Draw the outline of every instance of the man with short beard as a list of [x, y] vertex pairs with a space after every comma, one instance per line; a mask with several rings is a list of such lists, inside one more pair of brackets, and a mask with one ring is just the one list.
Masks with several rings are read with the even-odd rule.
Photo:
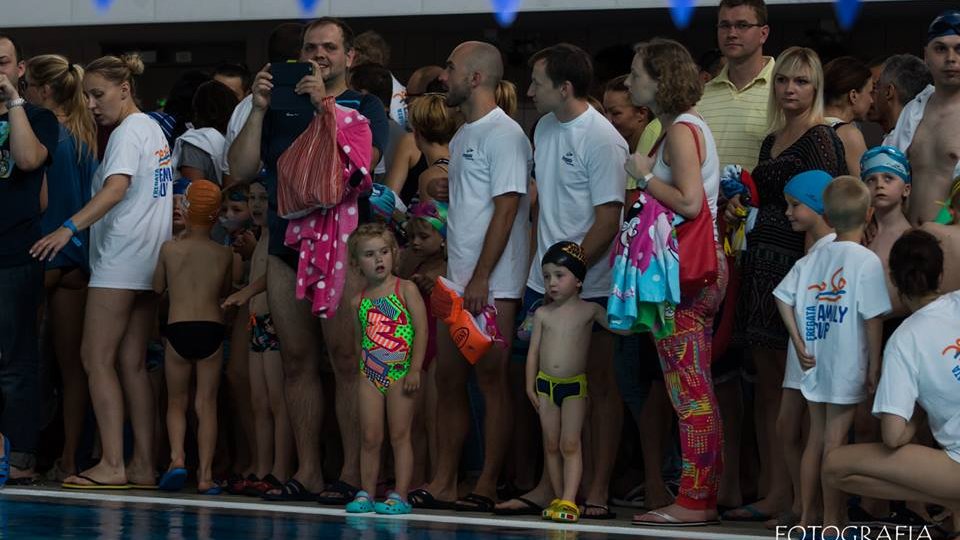
[[449, 179], [434, 179], [426, 189], [431, 195], [448, 186], [449, 208], [447, 229], [448, 269], [447, 278], [463, 291], [463, 306], [472, 313], [480, 313], [491, 294], [495, 300], [498, 327], [503, 331], [505, 346], [494, 346], [474, 367], [485, 405], [483, 470], [472, 493], [456, 502], [458, 463], [469, 426], [469, 406], [467, 388], [470, 366], [453, 343], [446, 326], [441, 323], [437, 338], [438, 355], [436, 379], [439, 411], [437, 470], [430, 485], [410, 493], [410, 500], [418, 508], [454, 508], [458, 510], [488, 512], [493, 510], [498, 478], [503, 464], [512, 427], [507, 371], [514, 319], [529, 266], [529, 201], [526, 196], [532, 149], [521, 127], [495, 104], [495, 91], [504, 71], [500, 51], [488, 43], [466, 42], [453, 49], [440, 80], [448, 87], [447, 105], [461, 109], [466, 121], [450, 143]]

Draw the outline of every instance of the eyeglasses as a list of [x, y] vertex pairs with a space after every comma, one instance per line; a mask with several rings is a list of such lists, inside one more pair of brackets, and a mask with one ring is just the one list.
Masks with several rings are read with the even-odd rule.
[[717, 24], [717, 29], [728, 32], [732, 29], [742, 32], [746, 31], [754, 27], [760, 27], [765, 26], [765, 24], [753, 23], [749, 23], [742, 21], [734, 23], [730, 23], [725, 21]]

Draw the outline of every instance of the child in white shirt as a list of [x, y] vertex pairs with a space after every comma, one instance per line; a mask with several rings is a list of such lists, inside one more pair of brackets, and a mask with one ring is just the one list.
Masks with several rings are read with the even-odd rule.
[[[836, 230], [836, 241], [820, 247], [798, 261], [773, 293], [804, 372], [800, 389], [808, 404], [810, 423], [808, 440], [803, 452], [800, 471], [802, 506], [801, 526], [818, 525], [816, 503], [823, 455], [844, 444], [853, 421], [856, 405], [875, 390], [880, 368], [882, 321], [880, 317], [891, 309], [881, 262], [875, 254], [861, 245], [864, 229], [872, 214], [870, 193], [866, 186], [856, 177], [844, 176], [832, 181], [823, 193], [825, 220]], [[838, 490], [823, 485], [823, 526], [839, 526], [845, 518], [845, 501]]]

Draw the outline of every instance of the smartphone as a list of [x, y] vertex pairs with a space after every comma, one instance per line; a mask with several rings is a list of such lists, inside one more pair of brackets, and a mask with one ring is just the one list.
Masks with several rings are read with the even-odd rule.
[[272, 81], [274, 86], [271, 92], [271, 109], [286, 111], [313, 111], [313, 106], [308, 95], [302, 95], [294, 93], [294, 88], [304, 77], [313, 74], [312, 64], [299, 62], [297, 63], [279, 63], [271, 65], [270, 70], [273, 77]]

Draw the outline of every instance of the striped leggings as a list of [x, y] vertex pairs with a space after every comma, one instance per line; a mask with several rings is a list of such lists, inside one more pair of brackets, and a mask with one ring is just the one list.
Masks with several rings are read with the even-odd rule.
[[675, 313], [676, 332], [672, 335], [656, 343], [667, 389], [679, 420], [682, 456], [682, 471], [679, 493], [676, 502], [682, 507], [695, 510], [712, 509], [716, 507], [722, 464], [722, 426], [711, 375], [711, 345], [713, 321], [726, 288], [727, 271], [724, 257], [720, 256], [719, 277], [718, 282], [707, 287], [695, 298], [678, 306]]

